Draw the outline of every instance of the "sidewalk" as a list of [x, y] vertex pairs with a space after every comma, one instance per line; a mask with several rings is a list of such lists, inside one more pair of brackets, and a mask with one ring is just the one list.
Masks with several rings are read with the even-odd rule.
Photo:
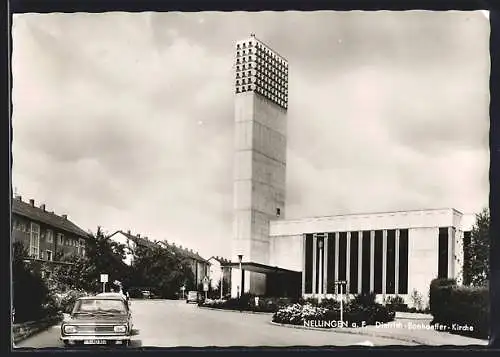
[[373, 337], [385, 338], [422, 345], [435, 346], [488, 346], [488, 340], [477, 339], [454, 334], [444, 331], [435, 330], [429, 325], [432, 319], [431, 315], [424, 314], [402, 313], [397, 313], [394, 321], [376, 326], [369, 326], [357, 328], [339, 328], [321, 329], [310, 327], [288, 325], [272, 323], [272, 324], [291, 328], [321, 330], [336, 333], [354, 334]]
[[412, 317], [408, 318], [396, 317], [395, 321], [377, 326], [371, 326], [355, 329], [344, 328], [342, 329], [335, 329], [335, 332], [344, 333], [358, 334], [370, 336], [390, 338], [421, 345], [440, 346], [450, 345], [451, 346], [465, 346], [470, 345], [487, 346], [489, 341], [459, 335], [444, 331], [434, 330], [430, 325], [431, 318], [422, 318]]

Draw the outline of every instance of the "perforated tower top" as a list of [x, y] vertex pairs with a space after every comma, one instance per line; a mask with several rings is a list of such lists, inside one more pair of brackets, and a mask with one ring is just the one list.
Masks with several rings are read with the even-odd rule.
[[252, 34], [249, 39], [238, 41], [236, 44], [236, 56], [235, 91], [237, 95], [243, 93], [250, 92], [254, 92], [273, 102], [284, 109], [288, 107], [288, 61], [259, 40]]

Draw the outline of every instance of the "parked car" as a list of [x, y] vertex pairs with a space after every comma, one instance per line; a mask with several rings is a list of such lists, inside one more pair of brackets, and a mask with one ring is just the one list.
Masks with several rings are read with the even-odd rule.
[[61, 326], [60, 334], [60, 338], [66, 346], [73, 344], [78, 345], [109, 345], [120, 344], [125, 346], [129, 346], [133, 327], [132, 316], [126, 301], [116, 294], [100, 294], [95, 296], [78, 298], [75, 303], [69, 319], [64, 321]]
[[144, 299], [148, 299], [152, 298], [152, 294], [151, 291], [147, 290], [145, 290], [141, 292]]
[[200, 300], [201, 302], [201, 294], [200, 294], [196, 291], [189, 291], [186, 298], [186, 303], [198, 303]]

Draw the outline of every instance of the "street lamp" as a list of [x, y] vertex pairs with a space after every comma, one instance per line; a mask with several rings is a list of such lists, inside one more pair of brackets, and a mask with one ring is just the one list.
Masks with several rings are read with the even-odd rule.
[[323, 238], [319, 238], [318, 242], [319, 254], [319, 290], [319, 301], [320, 303], [323, 295], [323, 247], [324, 241], [323, 243]]
[[242, 264], [242, 260], [243, 256], [244, 255], [240, 254], [238, 256], [239, 261], [240, 279], [241, 292], [242, 293], [238, 292], [238, 298], [244, 293], [243, 290], [243, 277]]

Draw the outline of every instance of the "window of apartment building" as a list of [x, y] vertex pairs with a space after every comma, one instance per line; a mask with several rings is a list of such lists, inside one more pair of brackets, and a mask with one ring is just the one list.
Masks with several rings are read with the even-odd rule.
[[60, 233], [57, 234], [58, 240], [58, 245], [63, 245], [64, 243], [64, 234]]
[[47, 243], [53, 243], [53, 240], [54, 234], [52, 230], [47, 230], [46, 233], [46, 239]]
[[53, 261], [53, 252], [51, 250], [47, 250], [46, 253], [46, 259], [49, 261]]
[[29, 253], [31, 257], [35, 258], [39, 258], [40, 232], [40, 227], [37, 223], [31, 222], [30, 227], [30, 244]]

